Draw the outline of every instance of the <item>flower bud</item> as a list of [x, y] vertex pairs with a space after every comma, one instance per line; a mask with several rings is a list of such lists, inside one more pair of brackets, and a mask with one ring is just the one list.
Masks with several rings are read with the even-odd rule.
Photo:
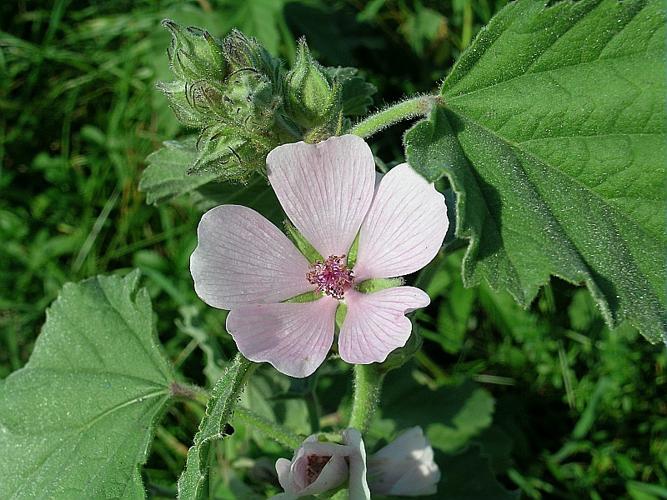
[[434, 460], [433, 450], [420, 427], [413, 427], [402, 434], [395, 440], [370, 457], [368, 461], [368, 475], [370, 488], [373, 494], [395, 496], [423, 496], [435, 494], [441, 475], [438, 467]]
[[172, 33], [172, 42], [168, 52], [171, 67], [178, 79], [191, 82], [203, 79], [221, 81], [225, 74], [225, 63], [222, 45], [217, 39], [204, 30], [192, 27], [185, 28], [166, 18], [161, 24]]
[[234, 29], [224, 38], [223, 45], [223, 50], [225, 58], [230, 67], [230, 73], [241, 71], [249, 71], [264, 75], [270, 78], [274, 77], [274, 71], [278, 63], [254, 38], [248, 37], [238, 30]]
[[319, 441], [317, 435], [310, 435], [296, 451], [291, 461], [283, 458], [277, 460], [276, 465], [279, 481], [285, 492], [273, 499], [290, 500], [306, 496], [321, 494], [339, 487], [347, 482], [350, 493], [350, 499], [355, 500], [370, 499], [370, 493], [366, 481], [366, 459], [364, 445], [359, 432], [355, 429], [347, 429], [343, 434], [343, 444]]
[[319, 126], [331, 120], [332, 116], [337, 115], [340, 110], [340, 93], [324, 70], [312, 57], [304, 39], [299, 41], [296, 61], [293, 68], [286, 76], [286, 106], [288, 114], [298, 124], [307, 129]]
[[239, 134], [239, 130], [221, 123], [207, 128], [200, 134], [197, 144], [198, 155], [194, 163], [188, 170], [188, 174], [194, 174], [211, 173], [217, 175], [221, 180], [230, 181], [244, 182], [259, 169], [263, 166], [264, 155], [253, 146], [251, 141]]

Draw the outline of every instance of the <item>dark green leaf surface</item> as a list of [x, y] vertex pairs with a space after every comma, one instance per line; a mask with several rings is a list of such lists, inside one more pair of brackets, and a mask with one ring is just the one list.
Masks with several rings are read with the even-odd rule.
[[[382, 415], [395, 421], [399, 430], [417, 425], [423, 428], [433, 447], [445, 452], [454, 452], [461, 449], [469, 440], [491, 425], [494, 408], [494, 399], [489, 392], [470, 380], [456, 386], [446, 386], [436, 391], [431, 390], [424, 386], [414, 387], [415, 383], [412, 377], [404, 377], [407, 381], [400, 380], [395, 376], [388, 380], [385, 392], [382, 398]], [[398, 373], [407, 374], [406, 370]], [[437, 400], [437, 405], [431, 403]]]
[[186, 468], [178, 482], [178, 498], [185, 500], [192, 500], [209, 498], [209, 453], [213, 442], [233, 433], [233, 429], [229, 424], [247, 378], [257, 365], [244, 358], [239, 354], [230, 364], [221, 378], [215, 384], [208, 402], [205, 415], [194, 438], [194, 444], [188, 451]]
[[58, 298], [47, 312], [47, 320], [28, 364], [0, 383], [0, 498], [145, 498], [139, 467], [145, 462], [155, 422], [170, 398], [170, 385], [174, 378], [171, 368], [157, 344], [150, 301], [145, 288], [137, 291], [138, 271], [124, 278], [99, 276], [76, 284], [66, 284]]
[[485, 279], [495, 288], [506, 288], [522, 305], [528, 305], [552, 274], [589, 287], [610, 326], [628, 320], [653, 342], [667, 338], [665, 302], [665, 160], [667, 152], [665, 112], [665, 15], [660, 1], [568, 0], [545, 8], [543, 0], [520, 0], [501, 10], [461, 58], [442, 86], [443, 104], [405, 136], [408, 161], [430, 180], [447, 174], [457, 193], [457, 236], [470, 239], [462, 274], [468, 287]]

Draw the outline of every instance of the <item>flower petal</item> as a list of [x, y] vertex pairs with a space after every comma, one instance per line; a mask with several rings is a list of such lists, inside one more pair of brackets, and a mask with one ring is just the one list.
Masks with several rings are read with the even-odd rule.
[[410, 320], [405, 317], [406, 313], [428, 305], [430, 300], [427, 294], [418, 288], [403, 286], [366, 294], [349, 289], [345, 296], [347, 311], [339, 336], [339, 353], [345, 362], [357, 364], [367, 364], [375, 362], [383, 362], [391, 351], [405, 345], [410, 335], [412, 326]]
[[393, 168], [382, 178], [371, 207], [361, 227], [355, 274], [358, 280], [373, 278], [388, 278], [406, 275], [421, 269], [435, 257], [443, 242], [448, 226], [447, 212], [444, 197], [429, 183], [412, 169], [408, 164], [404, 163]]
[[268, 362], [281, 372], [292, 377], [302, 378], [312, 374], [324, 360], [333, 342], [334, 334], [334, 318], [338, 302], [328, 296], [315, 301], [302, 303], [254, 304], [240, 306], [231, 310], [227, 318], [227, 329], [234, 339], [240, 352], [247, 358], [256, 362]]
[[323, 468], [316, 480], [298, 492], [302, 495], [313, 495], [323, 493], [333, 489], [345, 482], [348, 478], [348, 465], [344, 456], [340, 455], [334, 454]]
[[349, 500], [371, 500], [370, 490], [367, 481], [367, 470], [365, 446], [360, 433], [357, 429], [349, 428], [343, 432], [343, 439], [346, 445], [350, 448], [349, 461], [349, 482], [348, 486], [349, 492]]
[[221, 205], [210, 210], [203, 215], [198, 227], [198, 245], [190, 259], [190, 268], [194, 281], [196, 293], [206, 303], [217, 308], [228, 309], [241, 304], [278, 302], [315, 289], [305, 278], [310, 266], [305, 258], [282, 232], [260, 214], [249, 208], [236, 205]]
[[441, 475], [438, 467], [434, 460], [433, 450], [420, 427], [413, 427], [402, 434], [396, 439], [369, 458], [368, 462], [370, 485], [373, 493], [380, 495], [420, 496], [435, 494]]
[[278, 458], [275, 464], [275, 467], [278, 477], [279, 482], [282, 488], [286, 491], [291, 490], [292, 485], [291, 484], [290, 472], [291, 466], [291, 461], [287, 459], [283, 458]]
[[338, 137], [332, 137], [318, 144], [308, 144], [301, 142], [279, 146], [270, 152], [267, 158], [268, 177], [285, 212], [297, 229], [324, 258], [333, 255], [347, 254], [368, 211], [373, 197], [375, 175], [373, 155], [368, 145], [358, 136], [347, 135]]

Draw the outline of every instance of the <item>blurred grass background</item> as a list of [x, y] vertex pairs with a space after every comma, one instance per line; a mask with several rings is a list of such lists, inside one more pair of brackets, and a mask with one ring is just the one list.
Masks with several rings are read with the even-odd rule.
[[[153, 83], [170, 78], [166, 55], [170, 35], [158, 25], [166, 17], [222, 35], [234, 26], [259, 39], [269, 51], [289, 62], [294, 58], [296, 40], [303, 35], [322, 64], [359, 67], [377, 88], [376, 106], [435, 88], [459, 55], [505, 0], [325, 0], [75, 1], [16, 1], [0, 4], [0, 379], [26, 363], [48, 306], [64, 283], [97, 274], [141, 268], [153, 299], [160, 336], [174, 362], [186, 376], [203, 385], [217, 376], [219, 364], [234, 348], [224, 330], [224, 315], [203, 307], [194, 294], [187, 265], [200, 212], [187, 198], [156, 207], [147, 205], [137, 187], [146, 156], [166, 140], [183, 133]], [[526, 312], [503, 293], [461, 287], [461, 249], [439, 259], [420, 279], [435, 301], [415, 318], [426, 342], [413, 367], [423, 385], [442, 387], [472, 379], [493, 397], [494, 424], [479, 436], [482, 448], [501, 484], [530, 498], [667, 498], [667, 357], [664, 347], [651, 346], [628, 327], [609, 332], [586, 292], [555, 280]], [[147, 471], [151, 495], [170, 496], [196, 421], [197, 409], [176, 408], [160, 428]], [[280, 452], [257, 441], [240, 449], [227, 442], [221, 446], [221, 462], [245, 471], [233, 488], [218, 492], [224, 498], [252, 498], [271, 469], [260, 456]], [[268, 374], [258, 399], [279, 391], [312, 395], [313, 384], [319, 384], [321, 421], [334, 417], [350, 374], [338, 367], [323, 371], [319, 381], [299, 387]], [[373, 140], [374, 151], [388, 163], [401, 160], [401, 130], [397, 127]]]

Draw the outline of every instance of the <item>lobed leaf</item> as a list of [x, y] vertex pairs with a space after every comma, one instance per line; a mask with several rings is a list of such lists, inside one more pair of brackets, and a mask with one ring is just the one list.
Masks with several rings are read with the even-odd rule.
[[12, 374], [0, 385], [0, 498], [145, 498], [139, 467], [145, 462], [156, 422], [170, 399], [170, 384], [175, 380], [172, 368], [158, 346], [149, 296], [145, 289], [136, 290], [139, 274], [137, 270], [123, 278], [99, 276], [76, 284], [66, 284], [57, 299], [47, 312], [47, 319], [30, 360], [24, 368]]
[[431, 181], [447, 174], [457, 194], [457, 236], [470, 239], [463, 265], [463, 279], [468, 287], [486, 279], [494, 289], [505, 288], [525, 307], [553, 274], [576, 284], [586, 284], [611, 327], [628, 320], [651, 341], [667, 340], [665, 201], [664, 190], [667, 122], [664, 114], [665, 82], [665, 12], [659, 0], [592, 0], [554, 2], [547, 6], [543, 0], [520, 0], [501, 10], [463, 55], [441, 87], [442, 104], [405, 135], [406, 151], [409, 163]]

